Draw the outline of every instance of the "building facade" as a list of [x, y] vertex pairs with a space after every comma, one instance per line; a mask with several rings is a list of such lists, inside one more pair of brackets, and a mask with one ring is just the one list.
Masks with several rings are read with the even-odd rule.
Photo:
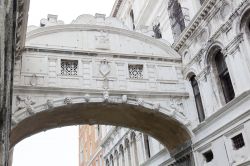
[[108, 166], [128, 165], [199, 165], [197, 166], [209, 165], [213, 166], [250, 165], [250, 132], [249, 128], [250, 122], [249, 84], [250, 78], [250, 64], [248, 52], [250, 48], [249, 38], [250, 24], [250, 2], [247, 0], [236, 1], [232, 0], [194, 0], [190, 1], [184, 0], [159, 0], [155, 1], [147, 0], [117, 0], [110, 15], [119, 19], [132, 31], [143, 33], [171, 44], [174, 49], [182, 56], [182, 72], [186, 89], [189, 94], [190, 103], [193, 103], [193, 107], [188, 106], [184, 106], [185, 114], [191, 122], [192, 140], [192, 156], [184, 152], [174, 157], [169, 153], [167, 149], [156, 140], [144, 133], [124, 128], [116, 127], [112, 127], [102, 142], [101, 146], [103, 150], [103, 159]]
[[100, 166], [104, 165], [104, 163], [102, 155], [102, 148], [100, 147], [101, 141], [101, 130], [99, 125], [89, 126], [91, 125], [82, 125], [84, 126], [79, 126], [79, 165], [82, 166], [88, 166], [86, 165], [95, 166]]
[[[56, 15], [49, 15], [47, 19], [42, 19], [40, 27], [29, 27], [26, 38], [25, 45], [20, 57], [15, 59], [14, 68], [12, 114], [6, 118], [4, 111], [2, 116], [6, 123], [2, 139], [4, 143], [1, 147], [1, 156], [8, 159], [8, 144], [12, 148], [21, 140], [35, 133], [60, 126], [80, 124], [103, 125], [97, 133], [93, 127], [80, 127], [84, 132], [81, 146], [86, 146], [87, 151], [84, 152], [84, 147], [79, 147], [80, 157], [80, 164], [93, 163], [92, 161], [102, 158], [101, 164], [109, 166], [140, 165], [198, 165], [223, 166], [250, 165], [250, 110], [250, 58], [248, 53], [250, 49], [250, 0], [154, 0], [116, 0], [109, 18], [101, 14], [80, 16], [67, 25], [57, 19]], [[6, 80], [2, 73], [8, 68], [1, 69], [1, 80]], [[101, 132], [100, 140], [95, 142], [96, 136]], [[5, 159], [1, 158], [3, 165], [8, 165]], [[12, 116], [11, 127], [7, 120]], [[21, 4], [19, 10], [27, 11]], [[105, 125], [121, 126], [128, 128], [114, 127]], [[11, 102], [8, 98], [8, 110]], [[1, 43], [1, 53], [4, 50]], [[10, 83], [12, 77], [7, 77]], [[7, 99], [1, 96], [1, 100]], [[1, 87], [1, 92], [5, 89]], [[10, 131], [10, 140], [8, 136]]]

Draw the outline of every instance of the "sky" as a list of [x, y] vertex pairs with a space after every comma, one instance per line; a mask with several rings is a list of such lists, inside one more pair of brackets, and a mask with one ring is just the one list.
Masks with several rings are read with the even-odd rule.
[[109, 16], [111, 12], [115, 0], [30, 0], [29, 18], [28, 25], [34, 25], [39, 26], [40, 24], [40, 20], [43, 18], [47, 18], [48, 13], [49, 14], [53, 14], [58, 15], [58, 19], [63, 21], [67, 24], [71, 23], [72, 20], [76, 19], [78, 15], [85, 14], [89, 14], [93, 15], [96, 13], [106, 14], [106, 16]]
[[[23, 140], [15, 146], [13, 160], [13, 166], [78, 166], [78, 126], [68, 127], [54, 129], [45, 132], [39, 133]], [[90, 14], [94, 15], [96, 13], [106, 14], [106, 16], [109, 16], [115, 0], [30, 0], [30, 4], [28, 25], [34, 25], [39, 26], [41, 18], [47, 18], [47, 14], [53, 14], [58, 15], [58, 19], [64, 21], [67, 25], [78, 16], [82, 14]]]

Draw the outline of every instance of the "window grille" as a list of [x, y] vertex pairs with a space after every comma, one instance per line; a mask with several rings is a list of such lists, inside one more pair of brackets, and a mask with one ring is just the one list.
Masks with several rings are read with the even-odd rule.
[[239, 149], [243, 147], [244, 146], [245, 146], [244, 138], [243, 137], [242, 133], [241, 133], [237, 135], [232, 138], [231, 139], [233, 143], [234, 149], [238, 150]]
[[78, 63], [78, 61], [76, 60], [61, 60], [61, 75], [69, 76], [74, 75], [72, 76], [77, 75]]
[[134, 79], [143, 79], [143, 65], [130, 65], [128, 66], [129, 74], [129, 78]]

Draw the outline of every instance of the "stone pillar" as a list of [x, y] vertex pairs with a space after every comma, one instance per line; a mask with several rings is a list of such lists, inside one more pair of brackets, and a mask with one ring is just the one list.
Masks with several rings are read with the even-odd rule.
[[0, 166], [8, 166], [9, 152], [9, 139], [11, 123], [11, 112], [13, 84], [13, 71], [15, 52], [15, 44], [16, 38], [15, 40], [16, 10], [16, 0], [6, 0], [4, 1], [0, 1], [0, 69], [0, 125], [0, 153]]
[[243, 34], [240, 34], [234, 38], [222, 52], [226, 58], [225, 57], [226, 62], [229, 72], [230, 76], [234, 89], [235, 94], [236, 98], [238, 96], [245, 91], [249, 90], [250, 74], [249, 68], [248, 68], [247, 64], [247, 60], [245, 55], [243, 55], [244, 51], [243, 53], [241, 46], [240, 48], [242, 40], [243, 42]]

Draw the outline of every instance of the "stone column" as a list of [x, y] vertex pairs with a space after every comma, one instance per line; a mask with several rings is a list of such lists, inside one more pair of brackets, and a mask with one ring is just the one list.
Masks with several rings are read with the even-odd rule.
[[16, 28], [15, 30], [16, 20], [16, 0], [6, 0], [4, 1], [0, 1], [0, 69], [0, 125], [0, 132], [1, 130], [0, 137], [0, 166], [8, 166], [9, 152], [9, 139], [11, 123], [11, 112], [13, 84], [13, 71], [15, 52], [15, 40], [16, 42], [15, 36]]
[[242, 93], [247, 90], [249, 90], [250, 74], [250, 73], [249, 69], [247, 65], [247, 61], [244, 55], [242, 54], [244, 53], [241, 48], [241, 43], [243, 40], [243, 34], [239, 34], [234, 38], [222, 52], [226, 58], [225, 58], [228, 69], [230, 76], [234, 89], [235, 95], [236, 97], [240, 95]]

